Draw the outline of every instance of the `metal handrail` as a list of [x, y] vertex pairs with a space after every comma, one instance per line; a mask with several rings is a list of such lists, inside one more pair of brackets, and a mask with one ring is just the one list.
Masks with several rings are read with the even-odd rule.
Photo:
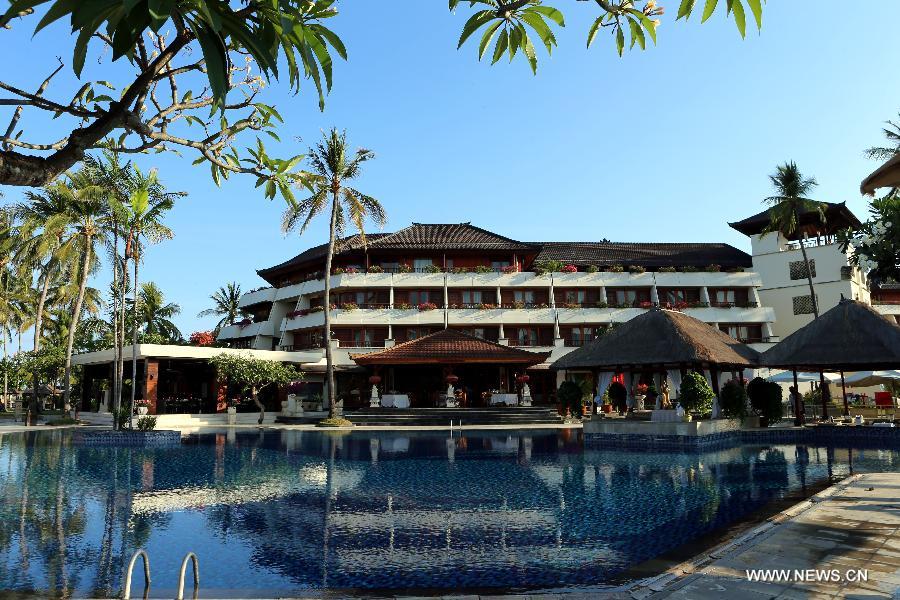
[[192, 552], [188, 552], [185, 556], [182, 562], [179, 575], [178, 590], [176, 600], [183, 600], [184, 596], [184, 582], [188, 560], [190, 559], [192, 563], [194, 586], [192, 598], [195, 600], [199, 597], [199, 568], [197, 556]]
[[136, 561], [139, 556], [143, 558], [143, 562], [145, 581], [145, 597], [149, 589], [151, 581], [150, 572], [149, 558], [146, 552], [142, 549], [138, 549], [133, 555], [129, 563], [126, 573], [123, 595], [123, 600], [129, 600], [131, 592], [131, 584], [133, 571]]

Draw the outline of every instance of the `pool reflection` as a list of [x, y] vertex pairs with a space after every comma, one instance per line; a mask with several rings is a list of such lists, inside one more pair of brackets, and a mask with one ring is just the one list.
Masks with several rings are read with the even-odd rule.
[[148, 548], [153, 569], [153, 595], [171, 595], [182, 556], [191, 549], [201, 557], [202, 591], [206, 596], [283, 595], [314, 589], [528, 589], [613, 582], [630, 567], [740, 519], [776, 499], [803, 493], [854, 470], [895, 470], [897, 452], [789, 445], [741, 447], [713, 452], [689, 454], [584, 450], [579, 431], [488, 431], [444, 433], [264, 431], [244, 433], [224, 432], [191, 436], [177, 449], [90, 448], [74, 446], [65, 431], [0, 436], [0, 468], [3, 499], [0, 511], [0, 587], [7, 590], [46, 591], [61, 597], [119, 595], [124, 567], [136, 547]]

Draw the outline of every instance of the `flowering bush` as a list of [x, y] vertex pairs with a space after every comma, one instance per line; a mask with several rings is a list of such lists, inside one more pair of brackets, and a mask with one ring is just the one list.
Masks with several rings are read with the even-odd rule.
[[437, 304], [430, 302], [420, 303], [417, 307], [418, 310], [423, 312], [425, 311], [429, 311], [437, 309]]
[[309, 313], [309, 309], [301, 309], [297, 310], [291, 311], [286, 314], [286, 318], [291, 319], [301, 316], [305, 316]]
[[721, 266], [716, 264], [711, 264], [706, 267], [705, 266], [705, 271], [710, 272], [720, 272], [721, 270]]
[[624, 268], [620, 265], [611, 265], [607, 268], [609, 272], [620, 273], [624, 271]]
[[600, 270], [598, 266], [594, 265], [590, 265], [586, 268], [586, 272], [591, 273], [596, 273]]
[[344, 268], [339, 267], [333, 269], [333, 275], [340, 275], [344, 274], [345, 271]]
[[215, 342], [215, 337], [211, 331], [196, 331], [191, 334], [189, 338], [190, 344], [196, 346], [212, 346]]
[[427, 266], [424, 269], [426, 273], [441, 273], [442, 271], [441, 267], [437, 265], [432, 264]]
[[663, 266], [658, 269], [658, 272], [676, 272], [676, 268], [672, 266]]
[[359, 308], [357, 304], [353, 302], [346, 302], [341, 304], [341, 309], [345, 311], [353, 311], [358, 309]]
[[635, 265], [631, 265], [629, 266], [628, 267], [628, 272], [635, 274], [640, 274], [645, 272], [646, 270], [643, 266]]
[[681, 270], [682, 272], [689, 273], [697, 272], [699, 270], [694, 266], [683, 266]]
[[398, 266], [398, 272], [401, 273], [409, 273], [413, 272], [413, 270], [412, 266], [407, 263], [403, 263]]
[[[323, 312], [324, 310], [324, 306], [318, 305], [320, 306], [315, 306], [308, 308], [306, 314], [307, 314], [319, 312]], [[331, 309], [335, 308], [335, 305], [332, 304]]]
[[403, 302], [399, 303], [398, 303], [393, 306], [397, 309], [402, 310], [409, 310], [413, 307], [408, 303]]
[[474, 268], [474, 272], [483, 274], [486, 273], [492, 273], [493, 269], [489, 266], [483, 265], [479, 265]]
[[574, 273], [578, 271], [578, 267], [572, 264], [568, 264], [564, 266], [563, 266], [561, 270], [566, 273]]
[[581, 304], [577, 303], [565, 303], [563, 308], [572, 309], [576, 309], [581, 308]]
[[496, 309], [498, 305], [491, 303], [481, 303], [478, 308], [483, 310]]
[[648, 385], [646, 384], [638, 384], [635, 388], [635, 394], [638, 395], [646, 395], [646, 394], [648, 390]]
[[370, 273], [383, 273], [384, 271], [382, 267], [378, 265], [372, 265], [368, 267], [367, 272]]
[[344, 273], [347, 274], [355, 274], [359, 273], [359, 271], [356, 267], [350, 266], [349, 266], [344, 269]]
[[870, 214], [873, 216], [854, 232], [845, 231], [838, 234], [841, 251], [851, 251], [850, 262], [868, 273], [871, 278], [879, 280], [900, 280], [900, 225], [900, 197], [890, 194], [881, 198], [873, 199], [870, 204]]
[[516, 265], [509, 265], [502, 267], [501, 272], [505, 274], [512, 274], [518, 272], [518, 266]]
[[454, 274], [464, 274], [469, 272], [469, 269], [466, 267], [455, 267], [450, 270]]
[[514, 301], [512, 304], [512, 308], [517, 309], [524, 309], [526, 305], [524, 301]]

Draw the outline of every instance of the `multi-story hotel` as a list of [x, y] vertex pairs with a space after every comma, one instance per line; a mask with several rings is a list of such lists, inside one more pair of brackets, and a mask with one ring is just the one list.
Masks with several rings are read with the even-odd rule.
[[[851, 266], [833, 234], [859, 222], [844, 204], [827, 204], [824, 225], [812, 214], [802, 216], [797, 233], [789, 239], [777, 233], [764, 234], [769, 221], [766, 211], [729, 225], [750, 237], [752, 255], [724, 243], [522, 242], [469, 224], [413, 224], [394, 233], [369, 234], [365, 244], [358, 235], [340, 240], [333, 262], [331, 307], [333, 352], [337, 374], [337, 394], [351, 407], [366, 404], [370, 387], [369, 376], [386, 362], [402, 355], [402, 375], [394, 379], [393, 368], [384, 369], [383, 390], [417, 387], [417, 395], [437, 393], [449, 373], [426, 371], [424, 355], [450, 346], [451, 358], [445, 365], [468, 363], [464, 380], [474, 388], [509, 390], [527, 372], [534, 401], [547, 401], [565, 375], [549, 369], [553, 362], [612, 327], [656, 306], [679, 309], [762, 351], [812, 320], [812, 305], [800, 243], [806, 248], [820, 313], [836, 305], [842, 297], [871, 301], [866, 276]], [[270, 285], [244, 294], [239, 303], [246, 319], [222, 329], [217, 339], [231, 348], [253, 350], [257, 356], [298, 364], [307, 373], [307, 397], [321, 396], [324, 365], [324, 266], [327, 247], [323, 243], [279, 264], [257, 272]], [[181, 376], [159, 377], [160, 395], [178, 395], [195, 388], [202, 410], [223, 409], [212, 393], [213, 383], [197, 386], [191, 381], [213, 379], [200, 356], [186, 355], [181, 347], [147, 348], [140, 373], [168, 370]], [[86, 377], [107, 378], [109, 358], [101, 352], [77, 357], [77, 364], [92, 365]], [[385, 350], [448, 329], [439, 339], [404, 345], [401, 352]], [[195, 360], [199, 376], [186, 377], [187, 360]], [[897, 303], [879, 305], [883, 312], [900, 314]]]

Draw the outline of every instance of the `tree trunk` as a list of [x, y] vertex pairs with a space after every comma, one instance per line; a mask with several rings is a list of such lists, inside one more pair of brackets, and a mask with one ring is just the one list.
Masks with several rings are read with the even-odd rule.
[[3, 335], [3, 346], [4, 368], [3, 395], [3, 404], [4, 410], [8, 410], [9, 405], [8, 398], [8, 365], [7, 360], [8, 356], [7, 345], [7, 336], [4, 328]]
[[129, 414], [133, 416], [135, 403], [137, 383], [137, 363], [139, 296], [138, 280], [140, 256], [138, 250], [138, 237], [136, 234], [135, 238], [133, 252], [134, 271], [133, 292], [133, 324], [132, 347], [132, 379], [129, 409]]
[[265, 415], [265, 408], [263, 404], [258, 400], [258, 391], [255, 385], [251, 387], [251, 396], [254, 403], [260, 410], [260, 415], [258, 420], [258, 424], [261, 425], [263, 424]]
[[79, 290], [73, 310], [72, 318], [68, 334], [67, 341], [64, 376], [64, 383], [63, 406], [64, 416], [70, 416], [70, 400], [72, 355], [75, 335], [80, 318], [90, 266], [92, 251], [91, 247], [92, 239], [92, 235], [86, 235], [84, 257], [79, 285]]
[[805, 246], [806, 235], [800, 242], [801, 250], [805, 265], [808, 282], [809, 286], [814, 318], [817, 319], [819, 315], [817, 299], [814, 290], [813, 281], [810, 268], [810, 265]]
[[114, 223], [113, 234], [113, 253], [112, 268], [113, 272], [112, 285], [112, 320], [113, 336], [114, 362], [112, 370], [112, 380], [110, 388], [110, 404], [109, 408], [114, 415], [115, 413], [117, 394], [119, 387], [118, 360], [119, 361], [119, 338], [118, 287], [119, 279], [118, 275], [119, 271], [118, 250], [118, 225]]
[[334, 377], [334, 369], [331, 340], [331, 301], [330, 303], [332, 261], [334, 252], [336, 232], [337, 213], [339, 198], [336, 190], [333, 194], [333, 201], [330, 219], [328, 251], [327, 250], [324, 278], [325, 282], [324, 297], [324, 333], [326, 368], [326, 384], [329, 412], [329, 418], [338, 418]]
[[121, 268], [122, 279], [120, 284], [118, 313], [117, 318], [119, 319], [118, 336], [116, 342], [118, 346], [118, 356], [116, 368], [118, 388], [116, 391], [114, 404], [117, 412], [123, 404], [122, 399], [124, 384], [124, 355], [125, 333], [125, 309], [126, 311], [125, 299], [127, 287], [127, 257], [123, 257]]
[[[49, 266], [47, 271], [44, 275], [44, 280], [35, 318], [34, 350], [35, 354], [40, 350], [41, 337], [42, 333], [42, 320], [44, 307], [49, 289], [50, 279]], [[29, 402], [25, 422], [26, 426], [33, 425], [37, 415], [38, 407], [38, 398], [39, 376], [38, 371], [32, 372], [33, 380], [33, 392]]]

